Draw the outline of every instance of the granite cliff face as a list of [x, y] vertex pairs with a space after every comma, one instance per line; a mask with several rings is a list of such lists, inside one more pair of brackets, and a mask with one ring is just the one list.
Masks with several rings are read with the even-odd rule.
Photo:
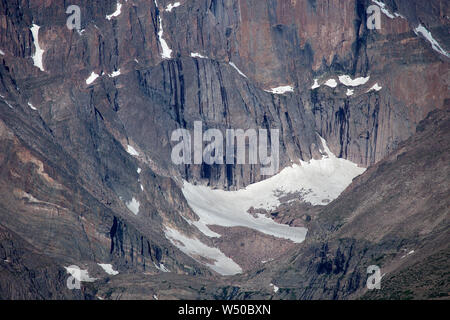
[[[449, 63], [449, 5], [447, 1], [373, 1], [271, 0], [223, 1], [213, 0], [179, 1], [178, 7], [169, 1], [73, 1], [81, 9], [80, 30], [67, 28], [67, 7], [56, 1], [3, 1], [0, 9], [0, 227], [26, 243], [59, 267], [75, 264], [90, 270], [90, 276], [105, 277], [97, 263], [111, 263], [128, 276], [161, 274], [165, 271], [218, 283], [218, 275], [205, 266], [204, 261], [177, 249], [164, 233], [168, 227], [177, 229], [211, 247], [218, 247], [247, 271], [270, 256], [276, 257], [297, 246], [285, 239], [273, 238], [255, 230], [234, 228], [214, 229], [223, 236], [218, 240], [206, 236], [191, 223], [198, 218], [186, 201], [181, 188], [184, 180], [225, 190], [234, 190], [262, 180], [259, 165], [174, 165], [171, 160], [171, 133], [178, 128], [193, 129], [194, 121], [202, 121], [204, 129], [280, 129], [280, 170], [292, 164], [322, 157], [322, 136], [333, 154], [364, 167], [374, 165], [397, 149], [401, 143], [415, 133], [418, 124], [431, 110], [448, 108]], [[274, 220], [294, 226], [311, 226], [310, 218], [322, 214], [322, 207], [300, 204], [289, 208], [288, 212], [271, 212]], [[382, 7], [380, 30], [369, 30], [366, 25], [368, 7], [373, 4]], [[26, 287], [10, 291], [7, 282], [0, 282], [0, 297], [37, 297], [25, 295]], [[44, 298], [54, 297], [61, 285], [56, 274]], [[294, 292], [282, 297], [318, 298], [319, 294]], [[69, 292], [57, 297], [74, 298], [94, 298], [95, 294], [85, 296]], [[285, 86], [292, 88], [281, 94], [268, 91]], [[336, 295], [339, 299], [353, 293], [356, 288]], [[242, 250], [235, 250], [236, 238], [242, 245]], [[176, 283], [186, 283], [184, 277]]]

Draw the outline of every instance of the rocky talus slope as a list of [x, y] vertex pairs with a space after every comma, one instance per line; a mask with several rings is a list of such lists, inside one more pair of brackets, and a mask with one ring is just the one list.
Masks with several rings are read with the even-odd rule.
[[[170, 280], [156, 276], [149, 277], [143, 283], [138, 275], [120, 276], [92, 285], [89, 292], [91, 296], [98, 295], [107, 298], [121, 298], [125, 299], [148, 298], [155, 295], [165, 298], [187, 299], [191, 298], [222, 299], [448, 299], [450, 281], [448, 272], [450, 251], [449, 244], [450, 211], [449, 194], [450, 109], [443, 111], [433, 112], [419, 124], [416, 135], [401, 144], [397, 150], [356, 179], [341, 196], [319, 212], [310, 225], [311, 234], [305, 242], [292, 249], [280, 258], [246, 274], [212, 282], [202, 277], [180, 277]], [[366, 284], [368, 276], [367, 268], [373, 264], [381, 268], [381, 290], [368, 290]]]

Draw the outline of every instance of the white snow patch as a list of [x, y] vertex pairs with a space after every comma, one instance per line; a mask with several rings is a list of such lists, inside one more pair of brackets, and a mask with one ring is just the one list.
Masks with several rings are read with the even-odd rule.
[[160, 269], [164, 272], [170, 272], [170, 270], [166, 268], [164, 264], [161, 263], [160, 265]]
[[450, 57], [449, 53], [447, 53], [433, 37], [431, 33], [425, 27], [420, 24], [419, 25], [419, 26], [414, 29], [414, 31], [416, 34], [417, 35], [422, 34], [422, 36], [424, 36], [427, 41], [431, 43], [433, 49], [437, 52], [447, 57]]
[[107, 274], [111, 275], [115, 275], [119, 274], [119, 272], [114, 270], [112, 265], [110, 264], [102, 264], [98, 263], [98, 264]]
[[130, 145], [127, 145], [127, 152], [131, 155], [136, 157], [139, 156], [139, 153], [136, 151], [137, 150]]
[[0, 55], [5, 55], [4, 50], [3, 52], [0, 48]]
[[230, 65], [236, 70], [237, 70], [238, 73], [242, 76], [246, 78], [248, 77], [232, 62], [229, 62]]
[[346, 95], [348, 96], [352, 96], [354, 94], [354, 90], [352, 89], [347, 89]]
[[314, 79], [314, 83], [311, 88], [311, 89], [315, 90], [314, 89], [321, 87], [320, 86], [318, 82], [318, 79]]
[[286, 86], [282, 86], [270, 89], [271, 90], [264, 90], [267, 92], [274, 94], [283, 94], [289, 92], [293, 92], [294, 88], [292, 86], [288, 85]]
[[366, 170], [347, 160], [336, 157], [328, 148], [325, 140], [321, 138], [324, 154], [322, 159], [307, 162], [301, 161], [301, 165], [294, 164], [284, 169], [278, 174], [266, 180], [250, 185], [243, 189], [235, 191], [214, 190], [205, 186], [195, 186], [185, 181], [183, 186], [182, 191], [189, 205], [199, 218], [199, 221], [190, 222], [207, 236], [214, 237], [221, 236], [209, 229], [207, 225], [218, 225], [226, 227], [244, 226], [280, 238], [284, 238], [299, 243], [305, 239], [307, 229], [300, 227], [290, 227], [286, 225], [277, 223], [263, 214], [256, 214], [256, 217], [247, 211], [251, 208], [258, 209], [273, 210], [280, 206], [282, 197], [291, 194], [298, 195], [299, 200], [316, 205], [324, 205], [338, 197], [351, 182], [354, 178]]
[[127, 203], [126, 204], [127, 208], [136, 215], [138, 215], [139, 211], [140, 203], [133, 197], [131, 201]]
[[175, 3], [167, 5], [167, 6], [165, 10], [165, 11], [170, 12], [172, 11], [172, 9], [180, 6], [180, 2], [175, 2]]
[[86, 80], [86, 84], [90, 85], [91, 84], [100, 76], [94, 72], [92, 72], [88, 78]]
[[377, 84], [379, 83], [377, 83], [371, 87], [367, 92], [374, 91], [379, 91], [383, 88]]
[[120, 69], [115, 71], [114, 70], [111, 74], [107, 75], [112, 78], [115, 77], [119, 76], [121, 74]]
[[153, 295], [154, 300], [158, 300], [158, 297], [155, 295]]
[[138, 174], [140, 174], [142, 170], [140, 169], [142, 168], [138, 168], [137, 171]]
[[14, 109], [12, 105], [6, 100], [4, 96], [0, 95], [0, 96], [3, 100], [8, 106], [9, 107], [12, 109]]
[[329, 87], [334, 88], [337, 86], [337, 81], [334, 79], [330, 79], [326, 81], [325, 84], [325, 85]]
[[93, 282], [97, 280], [97, 278], [90, 278], [89, 273], [88, 275], [88, 270], [84, 270], [75, 265], [71, 265], [73, 266], [65, 267], [67, 273], [71, 274], [74, 278], [80, 282]]
[[194, 52], [190, 54], [191, 57], [196, 58], [201, 58], [206, 59], [209, 57], [205, 56], [204, 56], [199, 53], [196, 53]]
[[28, 101], [28, 106], [33, 110], [38, 110], [29, 102]]
[[370, 77], [371, 76], [365, 77], [359, 77], [352, 80], [350, 76], [346, 75], [341, 75], [343, 76], [339, 76], [339, 81], [346, 86], [356, 87], [362, 85], [366, 84], [369, 81]]
[[376, 3], [380, 8], [383, 13], [387, 16], [392, 19], [393, 19], [397, 16], [395, 16], [389, 12], [389, 11], [386, 7], [386, 6], [383, 2], [375, 0], [372, 0], [372, 2]]
[[40, 47], [39, 43], [39, 39], [38, 37], [40, 26], [33, 24], [31, 28], [30, 27], [33, 36], [33, 40], [35, 47], [35, 52], [33, 56], [32, 57], [35, 67], [36, 66], [42, 71], [44, 71], [43, 62], [43, 56], [44, 50]]
[[144, 188], [142, 184], [140, 184], [141, 191], [144, 191]]
[[[234, 275], [242, 272], [242, 268], [231, 259], [223, 254], [219, 249], [208, 246], [196, 238], [190, 238], [182, 234], [176, 229], [166, 227], [165, 234], [166, 238], [183, 252], [199, 262], [206, 265], [220, 274], [225, 275]], [[213, 263], [206, 263], [198, 258], [202, 257], [213, 261]]]
[[[169, 47], [167, 43], [163, 37], [163, 26], [162, 22], [161, 15], [158, 16], [159, 20], [159, 27], [158, 36], [159, 40], [162, 50], [161, 55], [163, 59], [170, 59], [171, 57], [172, 51]], [[157, 1], [155, 0], [155, 5], [157, 8]]]
[[169, 272], [171, 271], [165, 267], [164, 264], [161, 263], [159, 266], [154, 263], [154, 266], [159, 270], [166, 273]]
[[273, 288], [274, 293], [277, 293], [279, 289], [280, 288], [275, 285], [271, 283], [270, 286], [274, 287]]
[[402, 259], [406, 257], [415, 253], [415, 252], [416, 251], [412, 250], [410, 251], [406, 254], [401, 257]]
[[121, 13], [121, 8], [122, 4], [118, 2], [117, 1], [116, 9], [117, 10], [110, 15], [106, 15], [106, 19], [110, 20], [114, 17], [116, 17], [120, 15]]

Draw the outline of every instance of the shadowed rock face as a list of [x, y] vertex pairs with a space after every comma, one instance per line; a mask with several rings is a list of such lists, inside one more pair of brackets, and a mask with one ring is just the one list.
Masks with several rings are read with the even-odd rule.
[[[383, 159], [415, 132], [417, 124], [432, 110], [445, 108], [448, 103], [448, 58], [436, 52], [426, 40], [412, 31], [420, 23], [428, 29], [439, 44], [448, 52], [448, 1], [385, 1], [387, 10], [401, 14], [404, 18], [391, 19], [382, 13], [382, 28], [373, 32], [365, 27], [366, 9], [372, 1], [272, 0], [223, 1], [209, 0], [184, 1], [170, 12], [164, 10], [170, 2], [138, 0], [123, 2], [120, 15], [106, 19], [116, 8], [117, 1], [78, 1], [81, 11], [81, 32], [66, 28], [67, 11], [59, 1], [2, 1], [0, 6], [0, 61], [0, 224], [62, 265], [112, 261], [123, 272], [161, 273], [160, 263], [175, 273], [216, 277], [210, 271], [172, 246], [164, 235], [164, 226], [173, 226], [239, 259], [247, 271], [256, 259], [265, 259], [264, 249], [248, 240], [261, 235], [245, 230], [227, 230], [246, 242], [245, 250], [262, 250], [252, 255], [235, 251], [226, 237], [216, 242], [204, 236], [182, 218], [196, 219], [180, 192], [181, 179], [226, 189], [235, 189], [263, 179], [259, 165], [204, 165], [176, 166], [170, 161], [172, 131], [178, 128], [192, 129], [194, 121], [202, 121], [204, 128], [280, 129], [280, 168], [321, 156], [319, 135], [325, 138], [332, 153], [366, 167]], [[349, 75], [353, 78], [371, 76], [366, 84], [353, 88], [353, 95], [347, 96], [347, 88], [338, 81], [339, 75]], [[35, 43], [30, 27], [39, 24], [39, 46], [43, 51], [43, 71], [34, 65]], [[316, 215], [317, 208], [301, 209], [275, 219], [295, 225], [309, 209]], [[163, 29], [163, 37], [172, 51], [170, 59], [163, 59], [159, 32]], [[294, 92], [278, 95], [269, 93], [264, 90], [291, 84]], [[283, 241], [274, 240], [268, 247], [274, 252], [285, 247]], [[331, 77], [339, 83], [335, 89], [323, 84]], [[128, 208], [132, 201], [139, 204], [138, 215]], [[85, 82], [93, 71], [100, 76], [91, 83]], [[376, 82], [383, 88], [379, 91], [367, 92]], [[127, 154], [128, 144], [134, 148], [138, 155]], [[207, 58], [192, 58], [190, 53], [198, 53]], [[315, 78], [321, 87], [311, 90]], [[244, 76], [229, 63], [234, 63]]]
[[[65, 9], [56, 3], [15, 5], [2, 1], [3, 29], [0, 46], [5, 51], [2, 75], [13, 79], [20, 92], [13, 86], [4, 88], [2, 92], [20, 104], [30, 99], [58, 140], [77, 154], [72, 145], [81, 125], [91, 127], [92, 115], [98, 116], [109, 133], [122, 143], [133, 141], [161, 170], [179, 174], [190, 180], [202, 180], [217, 186], [240, 187], [262, 179], [258, 167], [245, 166], [200, 168], [172, 166], [169, 161], [171, 131], [178, 127], [192, 128], [194, 120], [203, 121], [206, 127], [231, 128], [279, 128], [282, 133], [282, 151], [281, 168], [300, 159], [307, 160], [318, 156], [316, 131], [328, 141], [333, 152], [366, 167], [381, 159], [400, 142], [412, 134], [417, 123], [431, 110], [442, 107], [448, 95], [448, 59], [432, 50], [429, 43], [414, 34], [413, 29], [422, 21], [445, 50], [448, 41], [446, 37], [448, 5], [445, 1], [429, 1], [426, 5], [413, 2], [390, 1], [385, 4], [390, 13], [398, 12], [406, 18], [391, 19], [382, 13], [382, 29], [373, 31], [365, 28], [367, 1], [269, 1], [186, 1], [169, 12], [164, 10], [169, 2], [158, 1], [159, 8], [151, 1], [133, 1], [122, 4], [121, 14], [109, 20], [104, 17], [115, 11], [116, 1], [80, 3], [82, 33], [67, 29]], [[354, 77], [372, 76], [367, 85], [356, 88], [353, 96], [347, 96], [343, 84], [334, 89], [322, 85], [326, 80], [344, 74]], [[33, 38], [29, 29], [32, 21], [40, 26], [39, 41], [43, 52], [44, 73], [32, 65]], [[163, 61], [158, 35], [160, 17], [164, 31], [163, 37], [172, 51], [172, 60]], [[284, 85], [293, 85], [295, 93], [276, 96], [261, 91]], [[85, 81], [93, 71], [101, 76], [89, 86]], [[249, 79], [244, 78], [227, 64], [233, 62]], [[383, 87], [382, 91], [365, 92], [376, 83]], [[188, 58], [193, 51], [211, 59]], [[314, 91], [309, 88], [317, 78], [322, 86]], [[120, 69], [120, 76], [113, 78], [107, 76]], [[80, 112], [87, 112], [83, 120]]]
[[46, 299], [84, 299], [84, 293], [78, 290], [68, 290], [65, 285], [67, 277], [66, 272], [58, 262], [43, 254], [38, 249], [34, 248], [28, 243], [4, 227], [0, 226], [0, 296], [1, 300], [12, 299], [24, 300], [29, 299], [37, 300]]
[[[114, 278], [100, 285], [89, 288], [88, 295], [96, 294], [108, 298], [121, 296], [125, 299], [147, 298], [155, 295], [161, 298], [194, 299], [386, 299], [448, 299], [449, 285], [447, 280], [449, 249], [448, 233], [449, 223], [449, 173], [450, 109], [431, 113], [419, 126], [415, 135], [401, 144], [390, 156], [371, 167], [354, 181], [340, 197], [315, 215], [309, 223], [310, 235], [304, 243], [292, 248], [274, 261], [269, 261], [244, 275], [212, 282], [199, 276], [194, 281], [187, 277], [171, 278], [169, 288], [161, 277], [148, 277], [143, 285], [138, 275]], [[367, 291], [367, 266], [376, 265], [381, 268], [381, 290]], [[280, 288], [274, 293], [274, 285]], [[152, 287], [146, 290], [144, 286]]]

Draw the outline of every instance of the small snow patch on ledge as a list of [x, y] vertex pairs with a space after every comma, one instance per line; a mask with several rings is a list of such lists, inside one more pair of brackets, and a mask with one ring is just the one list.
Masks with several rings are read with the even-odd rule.
[[371, 87], [367, 92], [375, 91], [379, 91], [383, 88], [377, 83]]
[[229, 62], [230, 65], [242, 76], [246, 78], [248, 77], [232, 62]]
[[341, 75], [343, 76], [339, 76], [339, 81], [346, 86], [349, 86], [354, 87], [366, 84], [369, 81], [370, 77], [371, 76], [365, 77], [360, 77], [353, 79], [351, 79], [351, 77], [347, 75]]
[[348, 96], [352, 96], [354, 94], [354, 90], [352, 89], [347, 89], [346, 95]]
[[165, 10], [167, 12], [171, 12], [173, 8], [175, 8], [180, 6], [180, 2], [176, 2], [172, 4], [168, 4]]
[[115, 275], [119, 274], [119, 272], [114, 270], [111, 264], [102, 264], [98, 263], [98, 264], [107, 274], [111, 275]]
[[112, 78], [119, 76], [121, 74], [120, 69], [115, 71], [114, 70], [111, 74], [107, 75]]
[[406, 254], [401, 257], [401, 259], [402, 259], [415, 253], [415, 250], [412, 250], [410, 251]]
[[330, 79], [326, 81], [325, 84], [327, 86], [333, 88], [337, 87], [337, 81], [334, 79]]
[[[163, 37], [163, 25], [160, 13], [158, 16], [159, 26], [158, 37], [161, 48], [162, 49], [161, 56], [164, 59], [171, 59], [172, 50], [169, 47], [167, 43]], [[156, 7], [158, 8], [158, 4], [156, 0], [154, 2]]]
[[283, 94], [289, 92], [293, 92], [294, 90], [294, 88], [292, 86], [288, 85], [286, 86], [282, 86], [270, 89], [271, 90], [264, 90], [267, 92], [274, 94]]
[[273, 288], [274, 293], [277, 293], [279, 289], [280, 288], [275, 285], [271, 283], [270, 286], [274, 287]]
[[209, 57], [205, 56], [204, 56], [199, 53], [191, 53], [190, 56], [194, 58], [199, 58], [206, 59]]
[[86, 84], [90, 85], [91, 84], [100, 76], [94, 72], [92, 72], [88, 78], [86, 80]]
[[2, 98], [4, 102], [8, 105], [9, 108], [14, 109], [12, 105], [6, 100], [4, 96], [0, 95], [0, 98]]
[[126, 204], [127, 207], [133, 214], [138, 215], [139, 211], [140, 203], [133, 197], [131, 201], [127, 203]]
[[80, 282], [93, 282], [97, 280], [97, 278], [90, 278], [89, 273], [88, 275], [88, 270], [83, 270], [79, 268], [79, 267], [75, 265], [71, 265], [71, 266], [65, 268], [67, 272], [67, 273], [71, 274], [74, 278]]
[[44, 51], [39, 45], [39, 41], [38, 37], [40, 26], [33, 24], [31, 28], [30, 28], [32, 32], [34, 45], [35, 45], [35, 52], [32, 58], [35, 66], [39, 68], [42, 71], [44, 71], [43, 62], [43, 55]]
[[[242, 273], [242, 268], [230, 258], [226, 256], [223, 252], [216, 248], [208, 246], [196, 238], [190, 238], [183, 234], [182, 234], [177, 230], [166, 226], [165, 235], [168, 240], [175, 246], [195, 260], [205, 265], [222, 275], [232, 275]], [[200, 257], [206, 258], [207, 262], [203, 261]]]
[[375, 0], [372, 0], [372, 2], [376, 3], [380, 8], [383, 13], [388, 17], [391, 19], [393, 19], [397, 16], [395, 16], [388, 11], [385, 4], [383, 2]]
[[433, 37], [431, 33], [425, 27], [420, 24], [419, 25], [419, 26], [414, 29], [414, 31], [417, 35], [421, 34], [432, 46], [433, 49], [437, 52], [449, 58], [450, 56], [440, 45]]
[[0, 48], [0, 55], [5, 55], [4, 50], [3, 52]]
[[166, 273], [167, 273], [171, 271], [165, 267], [164, 264], [161, 263], [159, 266], [154, 263], [154, 266], [159, 270]]
[[127, 145], [127, 151], [130, 155], [138, 157], [136, 156], [139, 156], [139, 153], [136, 151], [137, 150], [130, 145]]
[[319, 82], [318, 84], [318, 79], [314, 79], [314, 83], [311, 88], [313, 90], [320, 87]]
[[120, 15], [121, 13], [121, 5], [122, 7], [121, 3], [118, 2], [116, 6], [116, 11], [114, 12], [110, 15], [106, 15], [106, 19], [109, 20], [110, 20], [114, 17], [116, 17]]
[[29, 102], [28, 101], [28, 106], [33, 110], [38, 110]]

